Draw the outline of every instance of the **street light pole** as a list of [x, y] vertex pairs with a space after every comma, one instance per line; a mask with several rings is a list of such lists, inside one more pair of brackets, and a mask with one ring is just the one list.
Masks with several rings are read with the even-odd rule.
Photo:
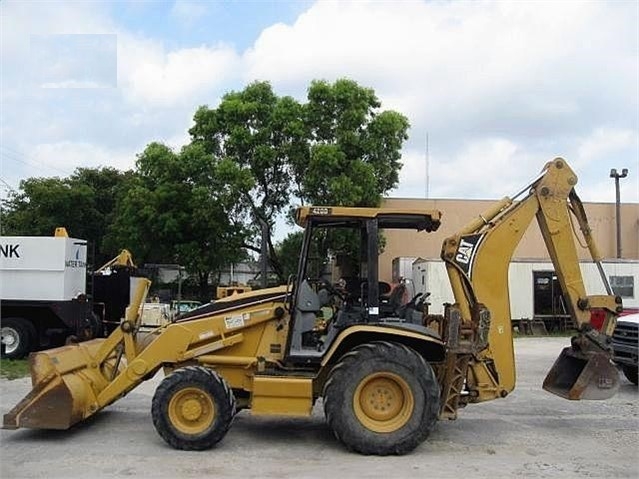
[[620, 175], [617, 170], [613, 168], [610, 172], [610, 177], [615, 179], [616, 197], [616, 238], [617, 254], [617, 258], [621, 258], [622, 253], [621, 242], [621, 230], [620, 207], [620, 192], [619, 179], [626, 177], [628, 173], [628, 169], [624, 168]]

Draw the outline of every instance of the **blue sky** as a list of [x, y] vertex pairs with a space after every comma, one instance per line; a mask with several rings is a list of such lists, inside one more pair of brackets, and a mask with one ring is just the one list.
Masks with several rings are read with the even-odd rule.
[[[609, 177], [610, 168], [629, 168], [630, 176], [622, 181], [622, 200], [639, 203], [639, 1], [586, 2], [384, 1], [121, 1], [116, 2], [12, 1], [0, 2], [1, 77], [0, 106], [0, 194], [18, 186], [21, 179], [33, 176], [65, 176], [79, 166], [132, 168], [137, 154], [151, 141], [161, 141], [177, 149], [188, 142], [193, 113], [200, 104], [216, 105], [225, 92], [242, 89], [254, 80], [269, 80], [278, 95], [291, 95], [304, 102], [307, 85], [314, 79], [350, 78], [375, 90], [384, 108], [397, 110], [408, 116], [412, 130], [403, 151], [399, 186], [391, 192], [391, 197], [430, 197], [497, 198], [515, 191], [538, 172], [546, 161], [563, 155], [580, 175], [579, 194], [587, 201], [614, 202], [614, 183]], [[428, 189], [425, 147], [427, 134], [429, 139]]]
[[208, 2], [204, 1], [151, 1], [110, 2], [110, 11], [116, 21], [126, 29], [150, 37], [162, 38], [169, 49], [188, 47], [194, 45], [221, 42], [227, 43], [239, 50], [244, 50], [250, 47], [264, 29], [279, 22], [290, 24], [313, 3], [309, 1], [229, 1]]

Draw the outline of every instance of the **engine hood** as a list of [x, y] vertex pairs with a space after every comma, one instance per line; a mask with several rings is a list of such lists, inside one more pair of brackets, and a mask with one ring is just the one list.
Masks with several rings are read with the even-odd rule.
[[617, 318], [617, 324], [622, 323], [630, 323], [635, 325], [639, 325], [639, 313], [633, 313], [627, 315], [621, 316]]
[[179, 316], [177, 322], [199, 318], [221, 312], [232, 311], [242, 308], [249, 304], [260, 302], [273, 301], [279, 298], [283, 301], [286, 295], [286, 286], [278, 286], [278, 287], [255, 290], [243, 293], [239, 293], [208, 303]]

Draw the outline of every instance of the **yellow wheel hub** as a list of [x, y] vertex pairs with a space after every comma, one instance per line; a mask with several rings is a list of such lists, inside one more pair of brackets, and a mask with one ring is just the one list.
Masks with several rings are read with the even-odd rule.
[[363, 426], [374, 432], [387, 433], [397, 431], [407, 423], [414, 411], [414, 398], [410, 387], [406, 381], [398, 375], [387, 372], [380, 372], [366, 376], [357, 386], [353, 400], [354, 413]]
[[181, 390], [174, 394], [169, 403], [168, 408], [169, 417], [172, 425], [178, 430], [183, 433], [190, 434], [198, 434], [207, 430], [215, 420], [215, 406], [209, 394], [201, 389], [194, 387], [189, 387]]

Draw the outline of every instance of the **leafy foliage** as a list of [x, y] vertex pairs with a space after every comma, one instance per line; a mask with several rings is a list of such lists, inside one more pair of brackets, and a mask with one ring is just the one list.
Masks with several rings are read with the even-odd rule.
[[[341, 79], [332, 84], [325, 81], [312, 81], [308, 91], [308, 102], [302, 105], [290, 97], [277, 97], [268, 82], [253, 83], [240, 92], [226, 94], [217, 108], [200, 107], [195, 115], [195, 125], [190, 131], [194, 144], [201, 144], [212, 156], [231, 163], [248, 176], [243, 186], [236, 193], [246, 227], [258, 240], [260, 225], [264, 223], [268, 226], [268, 248], [270, 265], [283, 281], [292, 266], [285, 263], [281, 251], [291, 247], [286, 243], [275, 249], [271, 239], [276, 217], [285, 212], [293, 202], [329, 205], [375, 206], [380, 203], [382, 195], [397, 185], [400, 166], [400, 152], [403, 142], [407, 137], [408, 121], [403, 115], [392, 111], [379, 112], [380, 102], [371, 89], [361, 87], [353, 80]], [[256, 240], [245, 245], [249, 248], [259, 252]]]
[[[397, 185], [401, 147], [407, 136], [408, 120], [395, 111], [380, 111], [381, 104], [372, 89], [362, 87], [352, 80], [341, 79], [334, 82], [314, 81], [310, 84], [306, 103], [301, 103], [289, 96], [278, 97], [268, 82], [254, 82], [241, 91], [227, 93], [216, 108], [200, 107], [196, 112], [191, 130], [192, 142], [177, 152], [160, 143], [152, 143], [138, 156], [135, 171], [122, 173], [112, 168], [79, 168], [68, 178], [30, 178], [21, 183], [20, 190], [2, 203], [2, 234], [51, 235], [57, 226], [65, 226], [73, 236], [89, 240], [96, 245], [96, 262], [106, 261], [123, 248], [131, 249], [137, 262], [178, 263], [197, 276], [202, 289], [211, 274], [244, 257], [246, 249], [259, 252], [261, 227], [266, 225], [268, 258], [272, 270], [283, 280], [296, 269], [302, 235], [296, 232], [276, 247], [272, 239], [276, 219], [292, 210], [293, 204], [377, 206], [384, 194]], [[353, 241], [329, 234], [319, 245], [319, 257], [330, 251], [344, 252]]]
[[314, 81], [309, 88], [305, 122], [310, 133], [309, 143], [310, 147], [309, 156], [304, 163], [296, 164], [294, 169], [298, 185], [298, 196], [303, 202], [326, 205], [375, 206], [380, 203], [382, 195], [397, 185], [402, 143], [407, 139], [408, 121], [403, 115], [392, 111], [378, 113], [379, 101], [371, 89], [360, 87], [353, 80], [341, 79], [332, 84], [322, 81]]
[[130, 248], [141, 261], [155, 263], [174, 263], [186, 267], [187, 271], [197, 275], [202, 295], [205, 296], [209, 274], [217, 272], [229, 262], [237, 262], [243, 259], [242, 243], [244, 236], [243, 224], [232, 221], [233, 213], [237, 208], [231, 191], [241, 188], [246, 178], [241, 172], [225, 162], [217, 162], [198, 144], [187, 145], [177, 154], [161, 143], [151, 143], [138, 158], [136, 165], [137, 175], [118, 206], [116, 219], [111, 230], [110, 241]]
[[20, 191], [12, 193], [2, 204], [2, 235], [52, 236], [57, 226], [65, 226], [71, 236], [88, 240], [95, 246], [96, 262], [100, 264], [113, 255], [116, 251], [104, 246], [102, 241], [113, 218], [115, 201], [132, 177], [131, 171], [123, 173], [113, 168], [78, 168], [69, 178], [29, 178], [20, 183]]

